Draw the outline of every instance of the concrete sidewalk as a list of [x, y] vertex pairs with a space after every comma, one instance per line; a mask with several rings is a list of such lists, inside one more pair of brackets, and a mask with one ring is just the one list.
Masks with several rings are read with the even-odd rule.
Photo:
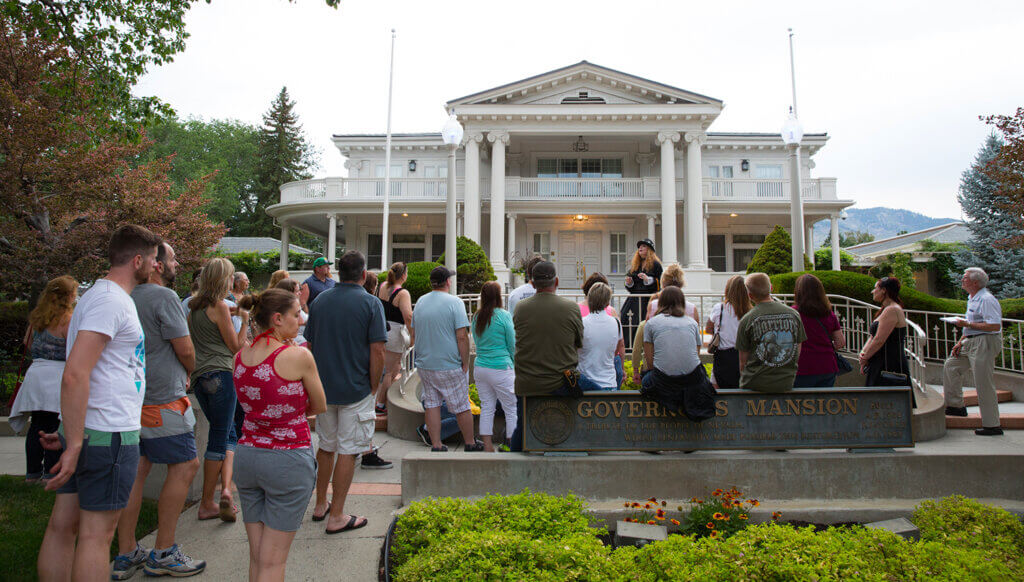
[[[385, 433], [378, 433], [374, 444], [381, 446], [380, 455], [395, 464], [394, 468], [386, 470], [365, 470], [357, 468], [346, 506], [346, 512], [368, 517], [369, 522], [366, 527], [347, 533], [327, 536], [324, 532], [324, 522], [315, 523], [310, 520], [313, 504], [311, 498], [303, 524], [292, 545], [287, 567], [287, 580], [342, 580], [358, 582], [377, 581], [380, 554], [385, 534], [395, 511], [401, 506], [401, 459], [409, 453], [427, 450], [421, 443], [389, 439]], [[215, 520], [199, 522], [197, 518], [197, 505], [193, 505], [182, 514], [178, 521], [177, 540], [188, 555], [208, 561], [207, 571], [196, 578], [223, 581], [245, 581], [248, 576], [248, 542], [240, 514], [237, 523], [230, 524]], [[24, 475], [24, 437], [1, 437], [0, 442], [0, 474]], [[155, 532], [140, 541], [144, 546], [151, 547], [155, 540]], [[146, 579], [140, 570], [134, 580]]]

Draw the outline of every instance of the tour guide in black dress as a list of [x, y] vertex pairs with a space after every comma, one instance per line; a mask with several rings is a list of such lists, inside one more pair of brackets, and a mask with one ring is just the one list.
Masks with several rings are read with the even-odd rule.
[[620, 312], [620, 319], [624, 329], [629, 331], [624, 336], [628, 348], [636, 329], [640, 322], [646, 319], [649, 295], [657, 292], [660, 287], [660, 281], [663, 270], [662, 265], [656, 254], [654, 242], [649, 239], [644, 239], [637, 242], [637, 250], [631, 259], [630, 268], [625, 278], [625, 285], [631, 294], [646, 296], [628, 298]]

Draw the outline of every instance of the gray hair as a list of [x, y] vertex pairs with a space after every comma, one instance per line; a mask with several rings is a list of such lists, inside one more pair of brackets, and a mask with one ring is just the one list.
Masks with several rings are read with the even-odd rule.
[[982, 288], [986, 287], [990, 278], [983, 269], [976, 267], [971, 267], [964, 270], [964, 273]]
[[242, 271], [235, 271], [233, 275], [233, 284], [237, 285], [238, 282], [244, 278], [249, 279], [246, 273]]

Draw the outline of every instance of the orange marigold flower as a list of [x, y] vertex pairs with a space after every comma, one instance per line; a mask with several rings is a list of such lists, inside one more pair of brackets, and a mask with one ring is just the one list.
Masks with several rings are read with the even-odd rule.
[[648, 498], [648, 501], [652, 502], [656, 502], [658, 500], [654, 497], [650, 497], [652, 498]]
[[659, 521], [664, 521], [665, 519], [665, 517], [661, 516], [655, 516], [655, 519]]
[[718, 538], [720, 534], [719, 533], [718, 531], [714, 531], [710, 532], [710, 538], [714, 539]]
[[641, 507], [639, 506], [641, 505], [637, 502], [633, 502], [632, 505], [632, 507], [637, 508]]
[[730, 520], [730, 516], [727, 514], [725, 514], [723, 518], [723, 521], [728, 521]]
[[773, 520], [777, 520], [781, 517], [781, 513], [776, 511], [772, 513], [771, 518]]
[[699, 503], [698, 498], [694, 497], [693, 496], [690, 500], [691, 503]]
[[709, 529], [714, 529], [715, 526], [713, 522], [707, 522], [706, 524], [706, 528]]
[[759, 501], [756, 499], [752, 499], [747, 501], [756, 507], [760, 505]]
[[736, 500], [735, 502], [734, 500], [733, 506], [737, 508], [742, 507], [742, 501], [738, 500]]
[[657, 523], [653, 520], [649, 520], [647, 523], [650, 525], [654, 525]]
[[746, 520], [748, 519], [748, 515], [746, 514], [741, 514], [737, 517], [742, 520]]
[[670, 522], [674, 525], [679, 526], [680, 524], [680, 522], [678, 520], [674, 519], [670, 519]]
[[712, 516], [714, 520], [721, 520], [725, 519], [725, 515], [720, 512], [715, 512]]

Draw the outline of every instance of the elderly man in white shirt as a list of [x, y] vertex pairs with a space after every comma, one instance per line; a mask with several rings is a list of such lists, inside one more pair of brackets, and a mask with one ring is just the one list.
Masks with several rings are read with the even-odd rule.
[[974, 432], [981, 436], [994, 436], [1003, 434], [1000, 424], [996, 391], [993, 381], [995, 358], [1001, 348], [1000, 334], [1002, 318], [1001, 306], [996, 298], [987, 290], [988, 276], [982, 269], [974, 267], [965, 270], [960, 285], [969, 295], [965, 318], [959, 318], [953, 323], [964, 330], [962, 337], [953, 347], [943, 366], [943, 383], [947, 416], [967, 416], [962, 390], [966, 376], [972, 372], [982, 418], [982, 427]]
[[532, 284], [532, 269], [536, 264], [545, 260], [541, 255], [534, 255], [524, 264], [524, 272], [526, 283], [516, 288], [509, 294], [507, 302], [508, 313], [514, 314], [516, 305], [520, 301], [536, 294], [536, 290]]

